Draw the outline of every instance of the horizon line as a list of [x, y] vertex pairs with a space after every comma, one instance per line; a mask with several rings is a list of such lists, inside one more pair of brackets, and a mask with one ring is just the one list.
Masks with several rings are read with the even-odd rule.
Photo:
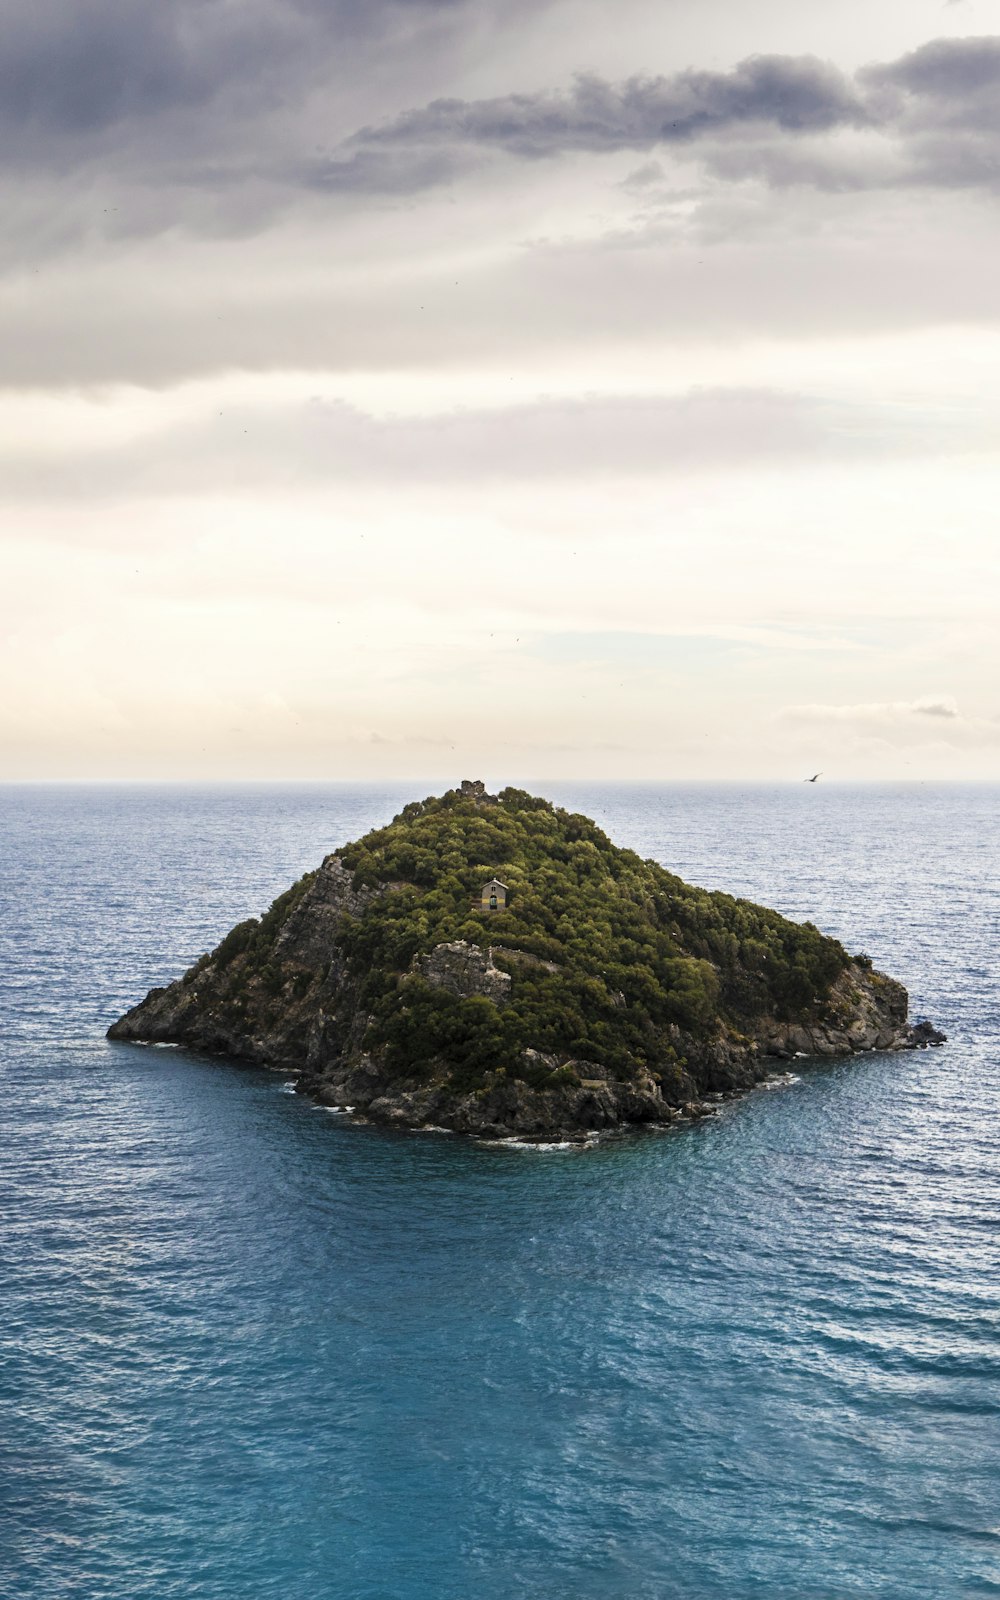
[[[295, 787], [302, 788], [390, 786], [395, 787], [445, 784], [444, 792], [461, 787], [462, 778], [452, 782], [439, 778], [411, 778], [403, 776], [301, 777], [213, 777], [79, 776], [33, 777], [0, 777], [0, 789], [54, 787], [177, 787], [204, 788]], [[513, 779], [500, 784], [498, 788], [550, 785], [587, 784], [609, 786], [671, 786], [694, 785], [733, 786], [742, 784], [776, 786], [813, 785], [808, 778], [747, 776], [686, 776], [682, 777], [612, 776], [577, 774], [572, 776]], [[1000, 777], [884, 776], [824, 778], [821, 787], [893, 785], [1000, 786]]]

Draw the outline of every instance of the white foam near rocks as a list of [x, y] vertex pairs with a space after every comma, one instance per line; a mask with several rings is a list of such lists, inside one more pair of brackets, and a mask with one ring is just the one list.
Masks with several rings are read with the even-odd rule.
[[592, 1148], [593, 1142], [589, 1137], [586, 1141], [567, 1140], [563, 1141], [534, 1141], [512, 1137], [479, 1141], [484, 1145], [494, 1148], [543, 1153], [558, 1151], [579, 1151]]

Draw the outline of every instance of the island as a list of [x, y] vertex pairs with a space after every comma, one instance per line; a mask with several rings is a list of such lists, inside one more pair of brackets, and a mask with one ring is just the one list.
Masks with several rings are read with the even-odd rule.
[[411, 1128], [441, 1128], [484, 1138], [576, 1138], [625, 1125], [666, 1124], [704, 1114], [721, 1099], [748, 1090], [800, 1057], [839, 1057], [942, 1043], [944, 1036], [928, 1023], [910, 1024], [906, 988], [807, 922], [799, 924], [749, 901], [690, 886], [655, 862], [614, 844], [594, 822], [513, 787], [491, 796], [480, 781], [464, 781], [459, 788], [406, 806], [393, 822], [340, 849], [282, 894], [262, 917], [240, 923], [175, 982], [153, 990], [107, 1031], [113, 1040], [180, 1044], [290, 1073], [299, 1092], [368, 1120]]

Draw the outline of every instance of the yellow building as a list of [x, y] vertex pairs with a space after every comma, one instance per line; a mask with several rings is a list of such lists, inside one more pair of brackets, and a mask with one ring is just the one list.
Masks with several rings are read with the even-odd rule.
[[505, 909], [508, 887], [495, 878], [484, 884], [481, 893], [481, 903], [482, 909], [493, 911]]

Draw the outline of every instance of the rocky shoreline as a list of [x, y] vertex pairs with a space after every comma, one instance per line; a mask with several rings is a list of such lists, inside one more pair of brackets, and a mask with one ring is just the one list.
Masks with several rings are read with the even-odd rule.
[[[673, 1043], [685, 1052], [686, 1068], [680, 1093], [667, 1098], [660, 1083], [648, 1072], [626, 1082], [614, 1079], [599, 1063], [578, 1060], [556, 1061], [533, 1051], [534, 1065], [555, 1073], [569, 1069], [577, 1081], [541, 1090], [501, 1072], [487, 1074], [485, 1084], [465, 1095], [456, 1094], [446, 1081], [401, 1086], [377, 1059], [365, 1053], [348, 1062], [304, 1067], [295, 1088], [327, 1107], [348, 1107], [373, 1123], [416, 1129], [432, 1126], [482, 1139], [580, 1140], [592, 1134], [626, 1126], [683, 1124], [710, 1115], [719, 1105], [787, 1072], [789, 1063], [840, 1059], [864, 1053], [912, 1050], [945, 1043], [945, 1036], [929, 1024], [907, 1022], [907, 994], [902, 985], [856, 962], [847, 969], [832, 998], [835, 1021], [808, 1026], [766, 1021], [754, 1038], [738, 1038], [724, 1032], [705, 1042], [677, 1036]], [[433, 952], [439, 971], [468, 984], [472, 950], [452, 944]], [[491, 984], [489, 951], [481, 973], [484, 985]]]

